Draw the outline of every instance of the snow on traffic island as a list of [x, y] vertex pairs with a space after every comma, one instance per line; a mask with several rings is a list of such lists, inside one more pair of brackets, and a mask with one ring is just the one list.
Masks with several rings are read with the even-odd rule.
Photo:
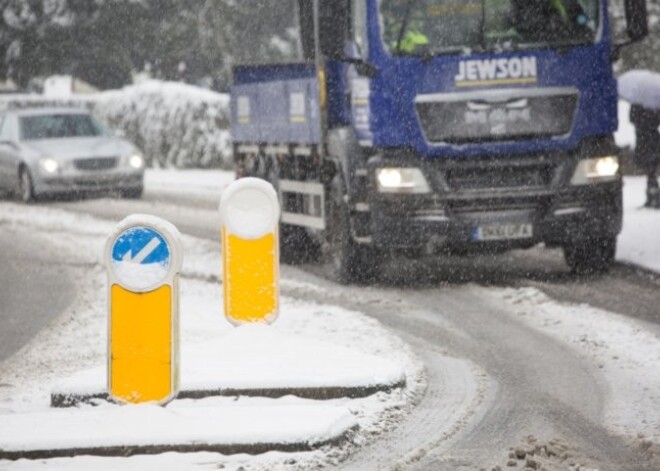
[[[181, 388], [178, 398], [198, 398], [210, 396], [231, 396], [242, 395], [251, 396], [282, 397], [290, 394], [315, 399], [323, 399], [343, 397], [365, 397], [380, 391], [387, 391], [405, 386], [405, 373], [399, 364], [348, 348], [281, 332], [262, 324], [239, 326], [220, 338], [200, 345], [182, 345]], [[78, 373], [56, 384], [51, 391], [51, 404], [55, 406], [66, 406], [99, 398], [106, 398], [106, 367], [99, 367]]]
[[187, 452], [209, 451], [228, 454], [247, 453], [261, 453], [271, 451], [307, 451], [321, 446], [333, 444], [345, 439], [347, 432], [357, 427], [357, 421], [346, 407], [331, 407], [312, 404], [290, 406], [212, 405], [192, 407], [175, 405], [171, 407], [160, 407], [156, 405], [133, 405], [95, 410], [58, 410], [45, 413], [19, 414], [3, 416], [0, 431], [0, 459], [45, 458], [85, 455], [122, 456], [163, 453], [168, 451]]
[[[235, 388], [234, 395], [192, 399], [178, 398], [163, 408], [150, 405], [122, 406], [102, 400], [65, 409], [50, 408], [52, 386], [89, 394], [104, 389], [104, 372], [107, 344], [107, 282], [103, 259], [103, 243], [115, 224], [84, 215], [49, 208], [0, 202], [0, 226], [18, 237], [27, 230], [56, 252], [52, 261], [67, 264], [67, 271], [76, 276], [80, 290], [73, 304], [18, 353], [0, 364], [0, 448], [8, 457], [69, 455], [72, 449], [76, 457], [8, 461], [0, 459], [0, 468], [13, 470], [52, 469], [86, 470], [91, 469], [191, 469], [211, 465], [227, 469], [264, 470], [289, 470], [328, 465], [344, 459], [351, 451], [395, 426], [414, 405], [427, 384], [422, 365], [404, 342], [387, 331], [380, 323], [363, 314], [328, 305], [282, 295], [279, 320], [273, 326], [231, 326], [222, 315], [222, 289], [217, 280], [220, 272], [219, 242], [183, 236], [185, 255], [181, 275], [181, 385], [192, 389]], [[307, 388], [326, 393], [326, 400], [314, 400], [285, 393], [299, 393]], [[242, 392], [274, 388], [277, 397], [249, 397]], [[305, 281], [283, 280], [283, 288], [290, 282], [309, 290], [320, 289]], [[117, 456], [79, 456], [83, 453]]]

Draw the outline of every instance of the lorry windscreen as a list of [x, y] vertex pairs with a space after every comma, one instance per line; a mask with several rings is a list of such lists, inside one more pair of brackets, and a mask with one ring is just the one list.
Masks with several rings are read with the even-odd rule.
[[387, 49], [394, 54], [431, 55], [476, 50], [508, 50], [523, 49], [532, 46], [548, 47], [590, 43], [595, 40], [599, 25], [599, 0], [380, 0], [381, 26], [383, 41]]

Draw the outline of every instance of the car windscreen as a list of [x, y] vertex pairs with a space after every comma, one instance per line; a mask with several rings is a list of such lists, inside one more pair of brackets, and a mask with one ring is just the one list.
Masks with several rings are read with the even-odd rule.
[[458, 52], [462, 50], [523, 49], [531, 46], [552, 47], [593, 42], [596, 38], [600, 14], [598, 0], [381, 0], [380, 9], [384, 43], [391, 52], [397, 54], [437, 54]]
[[92, 137], [104, 135], [104, 131], [100, 124], [91, 116], [87, 114], [54, 114], [25, 116], [20, 118], [20, 140], [27, 140], [52, 139], [62, 138], [83, 137]]

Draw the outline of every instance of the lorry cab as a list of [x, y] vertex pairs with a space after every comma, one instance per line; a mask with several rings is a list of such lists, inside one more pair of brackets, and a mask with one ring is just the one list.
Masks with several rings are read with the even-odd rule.
[[[379, 72], [370, 80], [369, 87], [378, 121], [359, 137], [370, 138], [377, 147], [411, 147], [424, 158], [527, 153], [531, 150], [573, 149], [584, 137], [611, 133], [616, 127], [616, 84], [611, 71], [611, 47], [608, 21], [602, 14], [599, 0], [583, 0], [584, 8], [575, 0], [521, 0], [494, 2], [476, 2], [471, 0], [449, 3], [436, 0], [399, 1], [371, 2], [373, 19], [367, 22], [369, 29], [354, 49], [372, 63]], [[550, 7], [553, 3], [573, 5], [569, 10]]]
[[[295, 148], [305, 147], [310, 158], [332, 165], [297, 165], [299, 172], [294, 180], [314, 180], [319, 187], [292, 183], [287, 163], [296, 160], [295, 152], [272, 157], [289, 177], [283, 178], [282, 199], [299, 200], [298, 208], [283, 212], [283, 221], [321, 230], [340, 224], [348, 227], [338, 240], [349, 239], [354, 266], [363, 258], [373, 260], [377, 251], [398, 250], [422, 254], [443, 250], [496, 250], [544, 244], [562, 247], [573, 270], [606, 268], [612, 261], [621, 224], [621, 180], [613, 134], [617, 127], [617, 90], [611, 61], [622, 44], [613, 39], [606, 0], [297, 0], [296, 6], [304, 65], [235, 69], [235, 141], [261, 146], [251, 149], [258, 160], [276, 143]], [[250, 95], [287, 115], [289, 129], [270, 133], [276, 123], [257, 122], [266, 133], [255, 139], [254, 122], [240, 124], [238, 104]], [[625, 0], [630, 42], [646, 35], [646, 8], [643, 0]], [[330, 223], [328, 204], [346, 205]], [[310, 111], [295, 123], [293, 109]], [[295, 135], [294, 127], [305, 122], [305, 136]], [[239, 167], [249, 156], [236, 148]], [[287, 88], [272, 94], [275, 82]], [[268, 92], [283, 103], [275, 105]], [[261, 93], [252, 85], [261, 82]]]

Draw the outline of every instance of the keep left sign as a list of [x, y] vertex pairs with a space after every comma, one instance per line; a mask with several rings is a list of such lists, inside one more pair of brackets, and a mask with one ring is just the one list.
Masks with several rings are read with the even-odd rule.
[[178, 314], [179, 308], [178, 282], [182, 261], [181, 233], [172, 224], [162, 219], [147, 215], [132, 215], [123, 220], [108, 238], [106, 245], [106, 264], [109, 282], [108, 303], [109, 318], [108, 329], [108, 389], [110, 396], [118, 402], [127, 403], [157, 402], [164, 405], [178, 393], [179, 377]]
[[151, 227], [142, 226], [128, 228], [116, 238], [112, 251], [112, 267], [119, 282], [130, 289], [143, 290], [161, 284], [166, 281], [171, 263], [171, 255], [169, 245], [162, 234]]

